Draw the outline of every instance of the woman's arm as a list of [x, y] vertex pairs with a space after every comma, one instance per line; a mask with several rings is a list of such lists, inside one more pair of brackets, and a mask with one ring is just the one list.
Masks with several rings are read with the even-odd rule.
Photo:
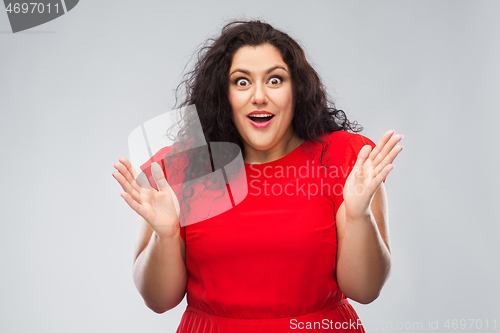
[[118, 172], [112, 173], [124, 190], [121, 195], [130, 207], [142, 217], [140, 227], [139, 236], [135, 252], [135, 260], [133, 268], [134, 281], [147, 306], [157, 313], [162, 313], [178, 305], [182, 300], [185, 294], [187, 275], [185, 263], [185, 245], [180, 236], [179, 213], [179, 206], [176, 196], [168, 184], [161, 168], [156, 162], [151, 165], [151, 173], [159, 190], [151, 188], [144, 180], [139, 185], [136, 181], [143, 179], [136, 175], [135, 171], [128, 160], [120, 157], [120, 163], [113, 164]]
[[377, 298], [390, 272], [391, 258], [389, 242], [387, 202], [383, 181], [393, 168], [392, 163], [403, 148], [398, 142], [402, 139], [402, 135], [394, 135], [394, 131], [387, 131], [372, 151], [370, 146], [365, 146], [359, 151], [357, 160], [345, 183], [343, 194], [344, 200], [337, 212], [336, 218], [338, 245], [337, 252], [337, 280], [340, 288], [346, 296], [358, 302], [365, 304], [372, 302]]
[[178, 305], [184, 297], [186, 288], [187, 276], [185, 261], [185, 244], [180, 235], [180, 228], [174, 229], [170, 235], [164, 235], [161, 237], [152, 230], [143, 218], [141, 222], [138, 240], [135, 252], [135, 259], [133, 267], [133, 275], [135, 284], [145, 303], [150, 309], [157, 313], [162, 313], [171, 309]]
[[337, 280], [340, 288], [346, 296], [360, 303], [367, 304], [375, 300], [378, 296], [390, 272], [391, 262], [387, 213], [387, 204], [384, 184], [382, 184], [374, 196], [371, 205], [371, 214], [357, 220], [347, 220], [344, 202], [339, 208], [336, 219], [338, 244], [337, 255]]

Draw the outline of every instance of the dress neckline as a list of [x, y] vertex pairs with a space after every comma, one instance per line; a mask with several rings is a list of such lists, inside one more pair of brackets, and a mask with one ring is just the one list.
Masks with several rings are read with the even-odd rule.
[[245, 165], [250, 166], [265, 166], [276, 163], [281, 162], [286, 159], [289, 158], [295, 154], [297, 154], [300, 149], [300, 148], [304, 146], [307, 140], [303, 140], [303, 142], [298, 146], [292, 150], [292, 151], [280, 158], [269, 162], [263, 163], [248, 163], [244, 162]]

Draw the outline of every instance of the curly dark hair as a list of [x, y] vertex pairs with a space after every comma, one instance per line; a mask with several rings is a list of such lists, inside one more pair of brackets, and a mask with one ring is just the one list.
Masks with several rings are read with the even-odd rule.
[[[350, 122], [343, 111], [335, 108], [334, 103], [329, 99], [318, 74], [309, 63], [301, 46], [287, 34], [274, 28], [269, 24], [257, 20], [253, 21], [234, 21], [224, 26], [219, 37], [210, 39], [197, 51], [197, 60], [192, 71], [188, 72], [176, 90], [176, 107], [195, 106], [204, 133], [191, 133], [188, 125], [178, 134], [186, 139], [195, 136], [204, 135], [206, 142], [228, 142], [237, 144], [244, 153], [243, 141], [232, 119], [232, 109], [228, 99], [229, 87], [229, 72], [234, 54], [243, 46], [258, 46], [264, 44], [270, 44], [278, 50], [290, 71], [293, 88], [294, 107], [293, 128], [298, 137], [305, 140], [311, 140], [322, 143], [321, 164], [326, 167], [323, 163], [324, 154], [328, 148], [326, 142], [321, 139], [321, 135], [341, 130], [355, 132], [361, 131], [362, 127], [356, 122]], [[189, 164], [184, 170], [184, 174], [187, 179], [194, 179], [207, 171], [206, 167], [194, 169], [193, 164], [203, 165], [208, 157], [196, 150], [189, 153]], [[192, 188], [183, 190], [183, 199], [188, 198], [194, 194]], [[188, 113], [185, 120], [187, 125], [197, 117]]]
[[219, 37], [210, 39], [200, 49], [198, 53], [198, 60], [193, 70], [186, 74], [185, 79], [177, 88], [177, 96], [184, 87], [185, 100], [176, 106], [181, 107], [194, 104], [197, 109], [199, 117], [207, 142], [216, 141], [236, 143], [243, 150], [242, 140], [232, 120], [232, 112], [228, 97], [229, 83], [229, 72], [234, 54], [239, 49], [244, 46], [257, 46], [268, 43], [278, 49], [284, 61], [290, 70], [293, 87], [294, 104], [294, 116], [292, 122], [293, 129], [299, 138], [306, 140], [312, 140], [324, 143], [320, 139], [320, 135], [340, 130], [359, 132], [363, 128], [356, 122], [350, 122], [343, 111], [336, 109], [333, 102], [329, 100], [324, 87], [317, 73], [309, 63], [301, 46], [288, 35], [274, 28], [269, 24], [258, 21], [234, 21], [225, 25]]

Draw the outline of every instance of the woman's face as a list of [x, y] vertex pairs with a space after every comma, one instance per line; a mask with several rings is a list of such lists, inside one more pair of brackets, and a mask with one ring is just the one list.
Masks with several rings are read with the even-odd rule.
[[285, 151], [293, 135], [292, 121], [294, 112], [293, 105], [293, 88], [289, 69], [278, 50], [270, 44], [263, 44], [257, 47], [249, 46], [242, 47], [234, 54], [229, 73], [229, 99], [232, 109], [233, 120], [237, 129], [244, 141], [245, 158], [272, 156], [280, 159], [279, 153]]

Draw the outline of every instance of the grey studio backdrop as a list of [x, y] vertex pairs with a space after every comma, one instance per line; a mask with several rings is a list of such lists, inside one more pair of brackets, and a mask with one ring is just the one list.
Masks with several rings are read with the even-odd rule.
[[[417, 331], [452, 331], [452, 320], [467, 320], [467, 331], [491, 331], [500, 330], [500, 295], [498, 194], [500, 81], [500, 1], [308, 1], [303, 3], [260, 1], [237, 3], [233, 1], [153, 1], [83, 0], [69, 13], [40, 26], [13, 35], [5, 11], [0, 11], [0, 150], [1, 154], [0, 297], [0, 332], [175, 332], [187, 301], [159, 316], [145, 306], [132, 281], [133, 248], [139, 220], [119, 195], [121, 189], [110, 173], [119, 156], [128, 156], [127, 137], [131, 131], [142, 123], [173, 108], [174, 91], [193, 52], [207, 37], [217, 34], [225, 21], [235, 18], [261, 18], [290, 33], [301, 42], [339, 108], [366, 127], [362, 133], [376, 142], [385, 130], [393, 128], [404, 135], [405, 147], [386, 183], [390, 212], [390, 231], [393, 256], [393, 271], [378, 300], [366, 306], [352, 302], [368, 332]], [[443, 327], [449, 318], [450, 329]]]

